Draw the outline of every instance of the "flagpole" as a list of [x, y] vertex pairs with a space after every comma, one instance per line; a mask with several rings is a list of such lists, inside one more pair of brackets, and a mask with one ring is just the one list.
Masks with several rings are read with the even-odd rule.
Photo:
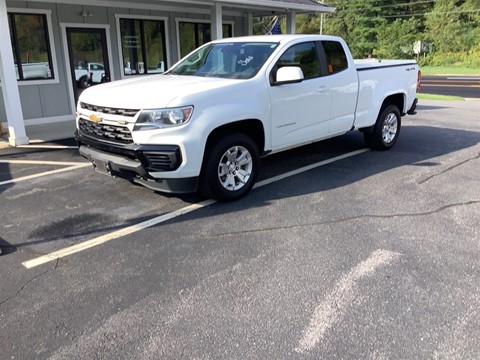
[[[324, 14], [322, 11], [320, 19], [320, 30], [319, 34], [322, 35], [323, 35], [323, 31], [324, 19]], [[322, 0], [321, 3], [322, 4], [325, 2]]]

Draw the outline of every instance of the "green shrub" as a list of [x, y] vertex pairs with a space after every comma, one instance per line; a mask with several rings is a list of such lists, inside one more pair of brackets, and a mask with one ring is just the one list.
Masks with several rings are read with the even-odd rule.
[[419, 61], [420, 65], [439, 66], [461, 66], [469, 68], [480, 68], [480, 49], [476, 49], [468, 52], [460, 52], [438, 53], [429, 54], [424, 58], [420, 58]]

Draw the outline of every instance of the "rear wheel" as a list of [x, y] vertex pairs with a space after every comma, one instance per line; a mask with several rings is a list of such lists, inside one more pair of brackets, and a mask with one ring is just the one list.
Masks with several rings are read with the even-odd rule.
[[259, 152], [257, 146], [251, 138], [241, 133], [235, 133], [226, 136], [213, 145], [206, 155], [204, 166], [201, 176], [200, 183], [200, 191], [205, 195], [223, 201], [229, 201], [237, 199], [245, 195], [252, 189], [257, 177], [259, 164]]
[[394, 105], [387, 105], [382, 108], [372, 131], [364, 133], [364, 138], [367, 145], [369, 147], [376, 150], [388, 150], [395, 144], [399, 136], [401, 127], [401, 115], [399, 109]]

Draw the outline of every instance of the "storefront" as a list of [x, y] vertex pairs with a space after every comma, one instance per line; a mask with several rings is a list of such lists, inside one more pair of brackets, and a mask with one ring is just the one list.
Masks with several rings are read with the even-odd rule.
[[174, 1], [150, 0], [131, 1], [121, 0], [86, 0], [20, 1], [0, 0], [0, 98], [0, 121], [9, 131], [9, 141], [12, 146], [29, 143], [24, 126], [64, 121], [74, 121], [76, 99], [85, 88], [103, 82], [163, 72], [180, 58], [198, 46], [213, 39], [251, 34], [254, 16], [283, 15], [287, 17], [287, 32], [295, 33], [295, 16], [299, 13], [331, 12], [335, 10], [312, 0], [225, 0], [221, 1], [205, 0], [178, 0]]

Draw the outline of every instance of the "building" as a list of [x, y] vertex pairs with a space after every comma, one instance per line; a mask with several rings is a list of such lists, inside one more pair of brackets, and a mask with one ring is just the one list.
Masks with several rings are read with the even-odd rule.
[[9, 131], [9, 142], [13, 146], [29, 143], [24, 126], [64, 121], [74, 121], [76, 100], [83, 89], [97, 83], [163, 72], [184, 55], [211, 39], [252, 34], [254, 16], [284, 15], [287, 19], [287, 33], [295, 33], [295, 14], [334, 12], [332, 8], [312, 0], [138, 0], [32, 0], [26, 1], [0, 0], [0, 99], [0, 121]]

